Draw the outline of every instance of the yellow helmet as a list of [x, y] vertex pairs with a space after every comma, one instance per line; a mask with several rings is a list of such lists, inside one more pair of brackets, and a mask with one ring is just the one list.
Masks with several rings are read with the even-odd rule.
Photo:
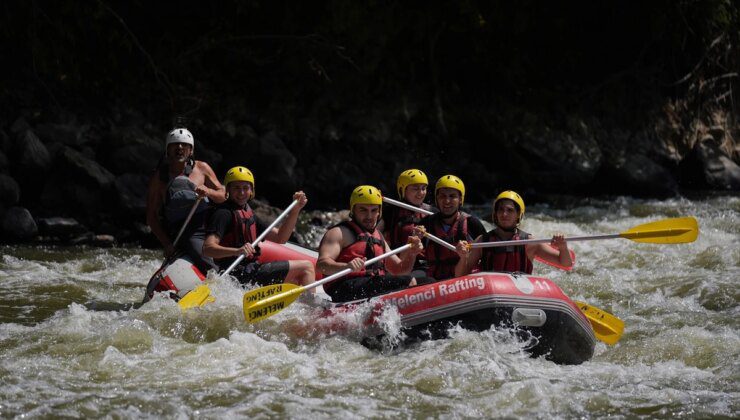
[[224, 186], [228, 189], [228, 183], [236, 181], [244, 181], [252, 183], [252, 196], [250, 199], [254, 198], [256, 191], [255, 183], [253, 174], [248, 168], [241, 166], [237, 166], [228, 170], [225, 176], [224, 181]]
[[519, 215], [518, 219], [520, 223], [523, 218], [525, 211], [525, 205], [523, 200], [521, 196], [517, 193], [511, 190], [507, 190], [499, 194], [494, 201], [493, 206], [493, 219], [495, 223], [496, 221], [495, 215], [497, 204], [500, 200], [504, 199], [508, 199], [513, 201], [517, 206], [519, 211]]
[[355, 188], [352, 193], [350, 199], [350, 214], [352, 214], [354, 205], [357, 204], [362, 204], [379, 205], [382, 212], [382, 195], [380, 190], [374, 186], [366, 185], [362, 185]]
[[413, 184], [421, 184], [428, 185], [428, 179], [424, 172], [418, 169], [410, 169], [401, 173], [398, 178], [397, 183], [397, 189], [399, 198], [403, 199], [404, 197], [406, 187]]
[[435, 204], [438, 190], [442, 188], [450, 188], [459, 191], [461, 195], [460, 206], [462, 206], [464, 202], [465, 194], [465, 187], [463, 181], [458, 177], [454, 175], [445, 175], [437, 180], [435, 187]]

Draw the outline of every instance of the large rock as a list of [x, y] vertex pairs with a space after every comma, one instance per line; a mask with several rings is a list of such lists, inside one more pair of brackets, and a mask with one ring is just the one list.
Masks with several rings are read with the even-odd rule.
[[73, 218], [53, 217], [49, 218], [40, 218], [36, 221], [41, 235], [55, 237], [65, 240], [73, 236], [81, 235], [88, 232], [86, 228]]
[[63, 147], [57, 155], [57, 163], [62, 171], [70, 177], [91, 186], [103, 189], [108, 189], [112, 187], [116, 177], [109, 171], [98, 163], [79, 152], [69, 147]]
[[0, 173], [8, 173], [9, 171], [9, 161], [6, 155], [3, 151], [0, 151]]
[[529, 184], [535, 185], [539, 188], [554, 190], [561, 189], [566, 185], [570, 188], [587, 185], [591, 183], [600, 167], [603, 156], [596, 140], [586, 134], [575, 132], [567, 132], [545, 128], [544, 130], [520, 135], [515, 148], [517, 156], [515, 166], [522, 170], [524, 181]]
[[740, 190], [740, 167], [722, 151], [714, 137], [709, 137], [695, 144], [693, 152], [701, 167], [702, 174], [704, 179], [709, 186], [716, 189], [735, 190]]
[[139, 127], [133, 126], [113, 127], [103, 141], [100, 151], [100, 160], [114, 174], [133, 173], [148, 173], [154, 169], [159, 161], [164, 155], [164, 140], [158, 139], [149, 135]]
[[674, 177], [668, 169], [641, 154], [632, 154], [626, 153], [608, 157], [604, 160], [599, 184], [603, 192], [619, 193], [635, 196], [668, 196], [676, 194], [678, 190], [678, 185]]
[[7, 154], [11, 152], [12, 146], [12, 142], [10, 138], [4, 130], [0, 129], [0, 152]]
[[11, 240], [24, 242], [32, 240], [38, 234], [38, 228], [31, 214], [26, 208], [20, 207], [12, 207], [6, 211], [3, 217], [2, 226], [3, 232], [6, 234], [4, 236]]
[[120, 208], [124, 210], [127, 215], [143, 220], [145, 217], [148, 182], [149, 177], [141, 174], [127, 173], [116, 178], [115, 183], [115, 187], [120, 205]]
[[8, 208], [14, 206], [19, 202], [20, 196], [20, 188], [17, 182], [13, 178], [9, 176], [4, 174], [0, 174], [0, 207]]
[[76, 147], [80, 147], [89, 142], [89, 138], [86, 134], [90, 129], [90, 125], [78, 125], [74, 123], [59, 124], [55, 123], [45, 123], [34, 126], [34, 131], [43, 142], [47, 144], [54, 142]]
[[90, 227], [95, 228], [97, 222], [104, 215], [116, 210], [117, 201], [114, 192], [114, 175], [96, 162], [73, 149], [64, 146], [57, 153], [53, 172], [65, 175], [47, 178], [41, 193], [40, 202], [46, 212], [45, 216], [67, 216], [71, 215], [82, 217], [84, 222]]
[[49, 168], [51, 164], [51, 157], [48, 150], [32, 130], [28, 129], [19, 134], [16, 138], [14, 148], [15, 152], [13, 158], [13, 163], [20, 168], [20, 172], [46, 172]]
[[[294, 192], [297, 185], [297, 179], [296, 169], [297, 159], [285, 145], [281, 138], [274, 132], [269, 132], [262, 136], [255, 143], [249, 138], [238, 137], [243, 134], [249, 136], [249, 132], [239, 131], [233, 145], [226, 155], [223, 164], [226, 169], [235, 166], [245, 166], [254, 171], [257, 197], [261, 195], [260, 191], [270, 191], [271, 196], [276, 197], [288, 196], [285, 198], [290, 200], [290, 196]], [[221, 179], [224, 174], [218, 174]]]

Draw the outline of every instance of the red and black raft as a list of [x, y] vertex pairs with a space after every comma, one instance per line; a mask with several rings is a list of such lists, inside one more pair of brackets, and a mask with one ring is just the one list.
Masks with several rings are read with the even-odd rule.
[[[381, 328], [372, 328], [375, 320], [389, 307], [394, 307], [399, 312], [406, 343], [422, 340], [446, 338], [451, 326], [458, 325], [468, 330], [483, 331], [492, 327], [511, 328], [531, 344], [525, 350], [534, 357], [542, 356], [558, 364], [579, 364], [590, 359], [593, 355], [596, 339], [589, 321], [576, 304], [552, 281], [543, 277], [514, 273], [477, 272], [469, 275], [398, 291], [373, 298], [370, 302], [373, 308], [369, 315], [366, 341], [371, 343], [382, 335]], [[264, 241], [260, 260], [264, 262], [287, 259], [300, 259], [316, 262], [317, 255], [315, 251], [292, 244], [280, 245]], [[337, 316], [338, 322], [333, 326], [341, 330], [341, 315], [360, 307], [361, 301], [332, 305], [321, 316], [329, 320]]]

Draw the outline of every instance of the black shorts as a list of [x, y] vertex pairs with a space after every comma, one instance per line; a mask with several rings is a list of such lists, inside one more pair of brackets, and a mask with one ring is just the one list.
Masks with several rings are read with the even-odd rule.
[[236, 278], [242, 284], [246, 284], [250, 283], [262, 286], [284, 283], [289, 270], [289, 261], [274, 261], [268, 263], [262, 264], [258, 262], [251, 262], [244, 264], [240, 264], [232, 270], [230, 274]]
[[[368, 298], [407, 288], [413, 276], [409, 275], [403, 275], [399, 276], [387, 274], [379, 276], [352, 277], [338, 280], [330, 289], [325, 288], [326, 293], [331, 297], [333, 302], [344, 302]], [[417, 285], [427, 284], [434, 281], [430, 279], [417, 277]]]

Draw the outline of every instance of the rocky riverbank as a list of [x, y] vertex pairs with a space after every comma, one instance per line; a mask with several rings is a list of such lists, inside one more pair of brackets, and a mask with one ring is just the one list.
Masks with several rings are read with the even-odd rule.
[[[433, 178], [448, 172], [459, 174], [467, 184], [469, 202], [483, 202], [504, 188], [516, 188], [533, 199], [544, 192], [588, 195], [621, 194], [644, 196], [671, 196], [691, 189], [740, 190], [740, 171], [735, 131], [721, 117], [711, 126], [695, 120], [686, 128], [663, 117], [654, 127], [637, 132], [602, 129], [597, 121], [567, 120], [567, 127], [553, 128], [532, 118], [528, 123], [494, 133], [481, 117], [475, 139], [460, 139], [450, 148], [431, 130], [433, 122], [420, 125], [418, 115], [408, 118], [401, 113], [354, 118], [338, 116], [325, 122], [313, 120], [289, 131], [277, 129], [273, 123], [252, 127], [246, 121], [230, 120], [190, 123], [191, 130], [196, 134], [196, 158], [208, 161], [220, 175], [233, 165], [246, 165], [255, 170], [262, 207], [269, 209], [269, 202], [279, 206], [288, 203], [291, 191], [302, 188], [310, 195], [310, 209], [343, 208], [348, 191], [359, 183], [374, 183], [393, 196], [395, 175], [407, 167], [421, 167]], [[163, 153], [163, 135], [167, 127], [154, 127], [135, 113], [115, 119], [91, 120], [76, 116], [58, 120], [20, 116], [7, 127], [0, 127], [0, 216], [3, 242], [50, 242], [104, 246], [127, 243], [157, 246], [145, 223], [146, 189], [148, 177]], [[274, 210], [264, 212], [267, 219]]]
[[102, 0], [94, 2], [11, 2], [0, 11], [0, 49], [6, 59], [0, 96], [0, 242], [47, 241], [104, 245], [127, 243], [157, 246], [144, 221], [147, 179], [164, 153], [164, 135], [178, 120], [195, 134], [195, 158], [208, 162], [220, 177], [233, 165], [246, 165], [256, 174], [258, 198], [276, 207], [287, 205], [294, 190], [304, 189], [309, 196], [309, 210], [343, 209], [350, 190], [360, 183], [374, 184], [393, 196], [396, 176], [406, 168], [422, 168], [433, 179], [452, 172], [466, 181], [468, 203], [485, 203], [503, 189], [516, 189], [531, 203], [549, 194], [665, 197], [697, 190], [740, 191], [740, 124], [737, 107], [740, 10], [733, 2], [650, 2], [616, 3], [573, 2], [567, 7], [557, 3], [466, 2], [392, 3], [222, 1], [205, 6], [202, 2], [119, 3]]

